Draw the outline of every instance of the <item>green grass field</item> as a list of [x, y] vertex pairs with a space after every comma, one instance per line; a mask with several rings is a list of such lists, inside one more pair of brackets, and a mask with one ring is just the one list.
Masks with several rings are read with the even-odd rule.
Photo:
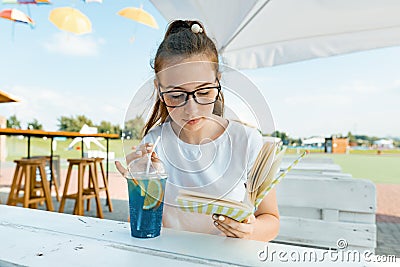
[[364, 178], [369, 179], [376, 183], [400, 184], [400, 155], [392, 155], [362, 154], [311, 154], [310, 157], [327, 157], [332, 158], [335, 163], [341, 166], [343, 172], [352, 174], [353, 178]]
[[[335, 154], [311, 153], [308, 157], [328, 157], [333, 159], [335, 163], [341, 166], [343, 172], [352, 174], [353, 178], [364, 178], [369, 179], [376, 183], [383, 183], [400, 184], [400, 151], [385, 151], [379, 156], [376, 150], [370, 150], [368, 151], [353, 151], [349, 154]], [[27, 138], [21, 139], [17, 137], [7, 137], [7, 149], [8, 155], [6, 160], [11, 161], [22, 157], [26, 157], [27, 153]], [[68, 145], [71, 143], [72, 139], [68, 139], [65, 141], [57, 141], [57, 148], [53, 155], [59, 155], [61, 159], [74, 158], [78, 158], [81, 156], [80, 143], [75, 145], [74, 149], [67, 150]], [[114, 140], [110, 140], [110, 151], [115, 152], [115, 159], [124, 159], [124, 147], [128, 152], [132, 146], [137, 144], [139, 140], [127, 140], [123, 142], [118, 139]], [[45, 140], [41, 138], [31, 138], [31, 156], [42, 155], [50, 155], [50, 139]], [[111, 171], [116, 171], [112, 162], [109, 166]], [[98, 150], [97, 146], [93, 144], [91, 149]], [[105, 146], [106, 143], [104, 139], [101, 143]], [[288, 153], [295, 153], [295, 151], [288, 151]]]
[[[339, 165], [344, 173], [350, 173], [355, 178], [362, 178], [369, 179], [374, 182], [377, 183], [400, 184], [400, 149], [394, 149], [392, 150], [383, 150], [379, 156], [378, 154], [378, 150], [350, 150], [350, 154], [336, 154], [314, 153], [313, 152], [307, 157], [327, 157], [333, 159], [334, 163]], [[289, 149], [286, 153], [291, 154], [298, 152], [293, 149]]]

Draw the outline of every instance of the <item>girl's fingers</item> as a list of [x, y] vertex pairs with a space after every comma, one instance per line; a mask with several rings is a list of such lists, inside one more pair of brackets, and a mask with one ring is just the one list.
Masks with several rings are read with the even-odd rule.
[[[132, 148], [134, 151], [130, 153], [126, 156], [126, 161], [128, 165], [132, 162], [132, 161], [149, 154], [153, 148], [153, 144], [151, 143], [146, 143], [139, 146], [133, 146]], [[154, 151], [151, 156], [152, 158], [156, 160], [159, 158], [157, 156]]]
[[137, 147], [136, 146], [136, 151], [140, 151], [144, 154], [145, 154], [149, 153], [152, 149], [153, 148], [153, 144], [151, 143], [146, 143], [141, 145]]
[[153, 144], [151, 143], [147, 143], [145, 147], [145, 152], [148, 153], [153, 149]]
[[224, 236], [231, 237], [237, 237], [234, 234], [225, 227], [218, 222], [219, 221], [214, 221], [214, 225], [222, 232], [226, 235]]
[[221, 215], [215, 214], [212, 216], [213, 220], [235, 236], [241, 238], [243, 238], [251, 234], [254, 226], [252, 225], [256, 220], [255, 216], [253, 215], [249, 216], [243, 223], [238, 222], [228, 217]]
[[151, 158], [155, 160], [159, 160], [159, 158], [157, 154], [153, 151], [151, 155]]
[[245, 223], [250, 224], [255, 223], [256, 219], [255, 215], [253, 213], [252, 215], [248, 217], [245, 221]]
[[[153, 148], [153, 143], [144, 143], [146, 144], [142, 144], [139, 146], [134, 146], [132, 147], [133, 151], [126, 156], [126, 162], [129, 166], [129, 162], [130, 163], [136, 159], [140, 158], [150, 153]], [[153, 152], [151, 155], [152, 158], [157, 159], [158, 159], [157, 155]]]
[[127, 155], [126, 157], [126, 161], [129, 166], [129, 163], [138, 158], [142, 157], [142, 151], [135, 151], [137, 152], [133, 152]]
[[228, 231], [236, 237], [241, 237], [241, 231], [238, 229], [240, 226], [242, 224], [228, 217], [220, 215], [215, 214], [213, 215], [214, 223], [219, 225]]
[[119, 161], [115, 161], [115, 164], [117, 169], [120, 173], [121, 175], [125, 177], [127, 173], [127, 169], [125, 169]]

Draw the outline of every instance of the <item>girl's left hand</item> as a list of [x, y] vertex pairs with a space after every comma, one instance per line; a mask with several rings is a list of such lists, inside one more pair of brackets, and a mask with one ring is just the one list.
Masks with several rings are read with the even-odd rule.
[[226, 216], [215, 214], [212, 217], [214, 221], [214, 225], [228, 237], [233, 237], [237, 238], [250, 239], [254, 231], [255, 227], [256, 217], [255, 219], [254, 213], [243, 222], [242, 223], [234, 220]]

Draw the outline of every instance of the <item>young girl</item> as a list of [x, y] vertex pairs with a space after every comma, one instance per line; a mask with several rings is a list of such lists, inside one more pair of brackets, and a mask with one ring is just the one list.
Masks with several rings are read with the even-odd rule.
[[[253, 165], [257, 155], [263, 144], [262, 137], [258, 131], [235, 121], [228, 120], [223, 117], [224, 102], [221, 90], [218, 55], [215, 45], [207, 35], [200, 22], [176, 20], [170, 24], [163, 40], [158, 49], [154, 62], [155, 77], [154, 84], [157, 99], [151, 115], [144, 128], [144, 137], [140, 146], [133, 148], [137, 150], [126, 156], [128, 165], [132, 160], [148, 155], [158, 135], [162, 138], [151, 156], [153, 160], [161, 159], [165, 165], [168, 176], [164, 201], [163, 226], [182, 230], [213, 234], [222, 234], [231, 237], [268, 241], [276, 238], [279, 228], [279, 217], [275, 189], [271, 190], [259, 206], [256, 212], [244, 222], [240, 223], [228, 217], [216, 214], [212, 216], [181, 211], [177, 207], [175, 201], [179, 189], [188, 189], [237, 200], [243, 200], [247, 175]], [[117, 161], [116, 166], [121, 174], [125, 175], [128, 171]]]

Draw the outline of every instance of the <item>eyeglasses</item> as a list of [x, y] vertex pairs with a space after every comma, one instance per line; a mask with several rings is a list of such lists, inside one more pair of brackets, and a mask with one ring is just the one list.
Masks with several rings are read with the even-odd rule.
[[218, 78], [217, 77], [216, 81], [218, 85], [216, 86], [208, 86], [199, 88], [191, 92], [188, 92], [184, 90], [172, 90], [164, 92], [161, 92], [160, 83], [158, 87], [159, 93], [161, 98], [167, 107], [171, 107], [172, 108], [184, 106], [188, 101], [190, 94], [197, 104], [203, 105], [207, 105], [215, 103], [218, 99], [221, 88]]

